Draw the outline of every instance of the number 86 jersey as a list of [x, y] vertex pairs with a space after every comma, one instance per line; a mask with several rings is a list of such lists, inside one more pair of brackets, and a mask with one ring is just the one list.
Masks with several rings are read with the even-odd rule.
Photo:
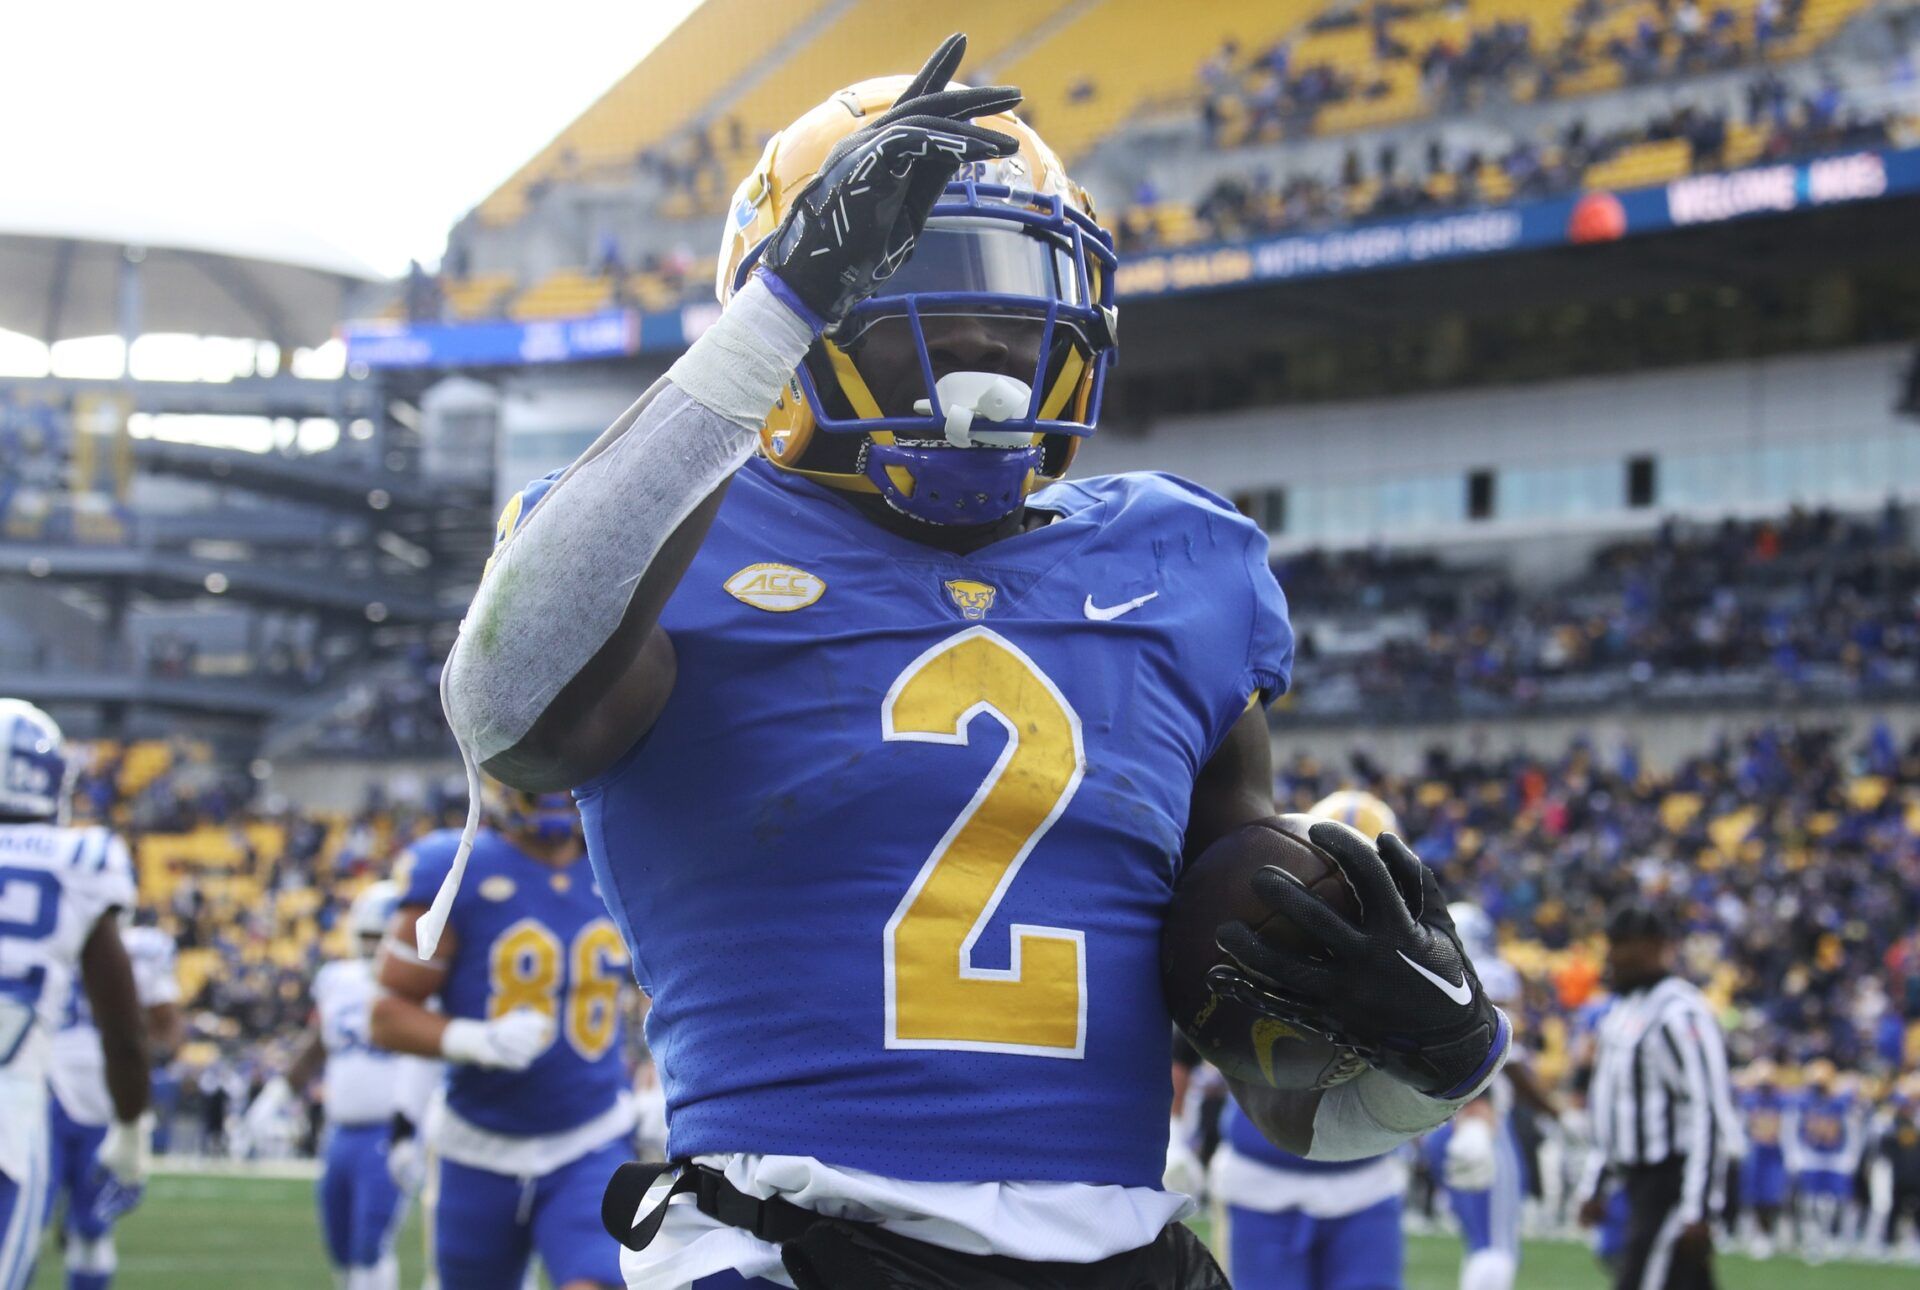
[[[558, 1135], [596, 1120], [625, 1099], [626, 1081], [621, 1050], [620, 982], [628, 973], [628, 955], [606, 912], [584, 856], [558, 868], [528, 857], [495, 830], [483, 829], [476, 836], [468, 873], [448, 920], [457, 942], [438, 997], [449, 1016], [487, 1021], [522, 1008], [538, 1011], [554, 1022], [553, 1042], [522, 1072], [454, 1064], [447, 1069], [446, 1107], [463, 1121], [491, 1133], [523, 1137]], [[396, 862], [394, 877], [404, 905], [430, 905], [457, 851], [458, 831], [440, 831], [417, 840]]]
[[668, 1099], [669, 1150], [677, 1157], [737, 1153], [803, 1156], [908, 1181], [1053, 1181], [1158, 1186], [1165, 1148], [1168, 1018], [1158, 985], [1157, 938], [1177, 870], [1195, 775], [1253, 699], [1285, 690], [1293, 642], [1263, 534], [1218, 498], [1167, 476], [1131, 475], [1052, 486], [1030, 502], [1053, 521], [961, 557], [882, 530], [833, 493], [754, 460], [742, 468], [661, 620], [677, 648], [677, 684], [654, 728], [607, 773], [577, 790], [592, 860], [654, 1005], [647, 1028]]

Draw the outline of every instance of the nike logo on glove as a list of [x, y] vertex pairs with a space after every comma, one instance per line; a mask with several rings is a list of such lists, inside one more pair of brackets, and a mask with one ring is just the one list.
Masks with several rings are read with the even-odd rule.
[[1095, 605], [1091, 594], [1087, 596], [1083, 607], [1086, 618], [1096, 621], [1111, 621], [1124, 615], [1156, 598], [1159, 593], [1155, 591], [1120, 604], [1104, 608]]
[[1465, 1006], [1471, 1002], [1472, 996], [1471, 989], [1463, 975], [1461, 983], [1456, 986], [1410, 958], [1402, 951], [1395, 952], [1421, 976], [1430, 982], [1455, 1004]]

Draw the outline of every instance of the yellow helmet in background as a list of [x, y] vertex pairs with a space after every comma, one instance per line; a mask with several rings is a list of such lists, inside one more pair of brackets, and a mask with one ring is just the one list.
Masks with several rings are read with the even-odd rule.
[[1343, 789], [1324, 797], [1310, 809], [1310, 814], [1348, 824], [1369, 838], [1377, 840], [1383, 832], [1400, 833], [1400, 825], [1395, 812], [1380, 798], [1364, 790]]
[[[1105, 374], [1115, 352], [1112, 239], [1096, 222], [1091, 201], [1039, 135], [1011, 112], [979, 117], [975, 124], [1013, 136], [1020, 146], [1010, 158], [963, 166], [930, 216], [910, 260], [873, 296], [814, 344], [761, 428], [761, 451], [773, 465], [838, 489], [883, 495], [895, 508], [932, 522], [967, 523], [986, 518], [1011, 495], [1012, 505], [1064, 473], [1096, 423]], [[889, 75], [844, 88], [775, 135], [732, 199], [718, 260], [716, 294], [723, 305], [745, 284], [765, 245], [838, 143], [892, 107], [913, 78]], [[1002, 325], [1035, 328], [1039, 341], [1036, 369], [991, 393], [936, 377], [923, 326], [925, 319], [951, 314], [990, 315]], [[909, 327], [920, 367], [922, 396], [911, 408], [885, 408], [859, 364], [862, 345], [875, 328]]]

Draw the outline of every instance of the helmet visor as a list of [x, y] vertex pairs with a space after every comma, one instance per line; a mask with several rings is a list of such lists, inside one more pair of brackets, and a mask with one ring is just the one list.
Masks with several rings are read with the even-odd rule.
[[1088, 300], [1088, 287], [1080, 262], [1063, 240], [1038, 228], [1001, 219], [964, 217], [934, 217], [922, 232], [908, 261], [878, 288], [874, 298], [955, 293], [1031, 301], [1042, 308], [1052, 302], [1078, 307]]

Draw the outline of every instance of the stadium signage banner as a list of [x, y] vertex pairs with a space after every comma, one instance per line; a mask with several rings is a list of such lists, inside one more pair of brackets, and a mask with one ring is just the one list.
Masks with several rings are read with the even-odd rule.
[[[399, 323], [368, 323], [351, 325], [343, 331], [348, 363], [373, 368], [449, 368], [541, 364], [627, 356], [640, 352], [644, 320], [633, 310], [612, 310], [577, 318], [529, 321], [497, 320], [409, 324]], [[674, 326], [673, 344], [680, 341], [679, 327]]]
[[[1115, 281], [1121, 298], [1143, 299], [1455, 260], [1514, 251], [1599, 242], [1759, 216], [1784, 214], [1920, 192], [1920, 148], [1840, 154], [1807, 161], [1684, 178], [1659, 186], [1611, 192], [1598, 191], [1495, 208], [1381, 222], [1317, 233], [1291, 234], [1250, 242], [1124, 256]], [[364, 323], [344, 329], [348, 361], [370, 368], [461, 368], [585, 361], [684, 349], [719, 317], [716, 304], [696, 304], [665, 312], [608, 311], [578, 318], [522, 322], [502, 320], [416, 324]]]
[[1147, 298], [1414, 265], [1521, 250], [1599, 242], [1756, 216], [1784, 214], [1920, 191], [1920, 148], [1840, 154], [1803, 162], [1684, 178], [1665, 185], [1617, 192], [1597, 191], [1491, 209], [1375, 223], [1321, 233], [1293, 234], [1247, 243], [1124, 256], [1115, 281], [1121, 298]]

